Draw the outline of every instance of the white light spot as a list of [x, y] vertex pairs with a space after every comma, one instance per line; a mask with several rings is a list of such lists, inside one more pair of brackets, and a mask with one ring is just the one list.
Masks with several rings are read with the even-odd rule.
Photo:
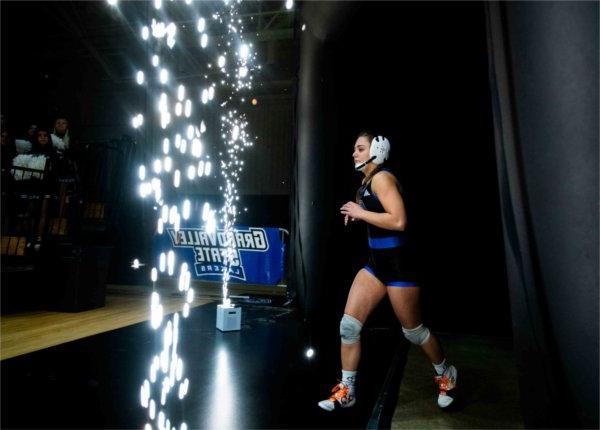
[[191, 210], [191, 205], [189, 200], [187, 199], [185, 200], [184, 200], [182, 213], [184, 220], [185, 220], [189, 219]]
[[172, 160], [169, 156], [165, 157], [163, 164], [164, 169], [166, 172], [170, 172], [172, 168]]
[[202, 160], [200, 160], [198, 164], [198, 167], [197, 172], [199, 177], [202, 177], [204, 174], [204, 161]]
[[195, 165], [190, 165], [188, 168], [187, 173], [188, 179], [192, 180], [195, 179], [196, 175]]
[[181, 380], [183, 372], [183, 362], [181, 358], [178, 358], [176, 369], [176, 380], [179, 381]]
[[162, 170], [162, 163], [160, 159], [155, 159], [153, 163], [153, 169], [156, 174], [160, 174]]
[[217, 63], [220, 68], [223, 68], [225, 66], [226, 62], [226, 60], [224, 56], [219, 56], [218, 61]]
[[202, 217], [202, 219], [205, 223], [208, 219], [208, 218], [210, 211], [210, 207], [209, 203], [205, 203], [203, 206]]
[[136, 75], [136, 82], [140, 85], [142, 85], [144, 82], [144, 75], [143, 71], [138, 71]]
[[162, 5], [162, 0], [154, 0], [154, 5], [157, 10], [160, 9], [161, 9]]
[[239, 53], [240, 57], [244, 60], [245, 60], [248, 58], [249, 52], [249, 48], [247, 44], [243, 44], [240, 48]]
[[181, 103], [179, 102], [177, 102], [175, 106], [175, 112], [176, 116], [181, 116], [183, 109], [183, 107]]
[[174, 272], [174, 270], [175, 258], [174, 253], [171, 249], [168, 254], [167, 261], [168, 272], [169, 276], [172, 276]]
[[180, 183], [180, 172], [179, 170], [175, 170], [173, 178], [174, 187], [177, 188], [179, 187]]
[[191, 115], [191, 109], [192, 107], [191, 100], [187, 99], [185, 103], [185, 114], [186, 118], [189, 118]]
[[164, 272], [166, 268], [166, 256], [164, 252], [160, 254], [159, 259], [159, 268], [160, 272]]
[[202, 34], [200, 43], [202, 48], [206, 48], [208, 44], [208, 37], [206, 33]]
[[215, 91], [213, 86], [211, 86], [208, 90], [208, 96], [209, 100], [213, 100], [214, 96], [214, 91]]
[[169, 23], [169, 24], [166, 29], [168, 37], [170, 38], [174, 38], [176, 34], [177, 29], [176, 25], [173, 22]]
[[161, 85], [162, 84], [166, 84], [168, 81], [169, 75], [168, 70], [164, 69], [161, 69], [159, 77]]
[[199, 18], [197, 22], [197, 31], [201, 33], [204, 32], [204, 31], [206, 27], [206, 22], [204, 18]]
[[203, 104], [207, 104], [208, 103], [209, 95], [207, 88], [202, 90], [201, 100]]
[[[183, 304], [183, 309], [182, 313], [184, 318], [187, 318], [189, 315], [190, 311], [190, 307], [188, 303], [187, 302]], [[182, 398], [181, 396], [180, 398]]]
[[210, 175], [212, 166], [210, 161], [207, 161], [205, 164], [205, 176], [209, 176]]
[[143, 26], [141, 31], [141, 35], [143, 40], [147, 40], [149, 36], [149, 28], [147, 26]]
[[314, 356], [314, 352], [313, 348], [309, 348], [307, 349], [305, 354], [307, 358], [312, 358]]
[[286, 0], [286, 4], [285, 5], [286, 9], [291, 10], [293, 6], [294, 2], [293, 0]]
[[247, 76], [248, 72], [248, 71], [247, 67], [243, 66], [241, 68], [240, 66], [238, 73], [240, 78], [243, 78]]
[[189, 140], [193, 139], [194, 135], [194, 127], [191, 125], [189, 125], [187, 129], [187, 133], [186, 135]]
[[154, 400], [152, 399], [150, 400], [149, 409], [149, 416], [152, 421], [155, 417], [156, 411], [156, 405]]
[[153, 55], [152, 60], [152, 64], [155, 68], [156, 67], [158, 66], [160, 61], [159, 62], [159, 58], [158, 55]]
[[180, 145], [180, 151], [182, 154], [186, 152], [187, 148], [187, 141], [184, 139], [182, 139]]
[[194, 290], [190, 288], [187, 292], [186, 299], [186, 300], [188, 303], [192, 303], [194, 299]]
[[163, 141], [163, 147], [162, 145], [163, 152], [165, 155], [169, 153], [170, 147], [170, 142], [168, 138], [164, 138]]
[[145, 179], [146, 175], [146, 170], [144, 165], [140, 165], [138, 171], [138, 175], [139, 179], [143, 181]]
[[199, 138], [194, 138], [192, 142], [192, 155], [198, 158], [202, 155], [202, 144]]
[[156, 268], [152, 268], [151, 273], [151, 278], [152, 282], [156, 282], [157, 280], [158, 273]]

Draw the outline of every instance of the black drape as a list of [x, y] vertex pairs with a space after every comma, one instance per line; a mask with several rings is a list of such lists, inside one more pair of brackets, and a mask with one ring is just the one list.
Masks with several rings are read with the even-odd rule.
[[526, 425], [532, 427], [598, 427], [598, 88], [598, 2], [493, 2], [486, 4], [490, 79], [494, 119], [495, 138], [506, 260], [511, 301], [516, 362], [519, 375], [523, 413]]

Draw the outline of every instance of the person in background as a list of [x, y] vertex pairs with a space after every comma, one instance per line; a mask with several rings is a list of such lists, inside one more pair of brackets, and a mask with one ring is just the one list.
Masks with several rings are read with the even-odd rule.
[[58, 153], [61, 154], [71, 148], [70, 147], [69, 122], [64, 116], [59, 116], [55, 121], [53, 131], [51, 135], [52, 142]]

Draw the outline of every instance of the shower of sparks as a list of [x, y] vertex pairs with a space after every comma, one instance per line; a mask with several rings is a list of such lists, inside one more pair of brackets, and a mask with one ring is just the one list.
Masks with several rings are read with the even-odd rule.
[[[256, 100], [243, 94], [253, 89], [253, 72], [260, 69], [254, 44], [245, 39], [244, 16], [238, 11], [242, 0], [223, 0], [218, 11], [202, 13], [203, 2], [153, 0], [152, 19], [140, 28], [139, 37], [150, 53], [147, 64], [135, 73], [135, 80], [155, 102], [154, 107], [143, 113], [135, 113], [130, 120], [133, 128], [152, 127], [158, 137], [157, 151], [149, 164], [138, 166], [138, 193], [144, 199], [150, 199], [156, 210], [156, 233], [160, 235], [174, 232], [176, 238], [182, 221], [200, 223], [208, 234], [223, 234], [225, 246], [222, 252], [222, 288], [224, 305], [229, 305], [228, 287], [232, 265], [239, 258], [234, 238], [238, 196], [237, 186], [244, 166], [241, 154], [254, 143], [247, 131], [248, 122], [237, 105], [244, 105], [248, 99], [256, 106]], [[148, 375], [140, 387], [140, 404], [147, 410], [148, 418], [145, 428], [176, 429], [187, 430], [187, 423], [181, 422], [177, 428], [168, 418], [166, 405], [170, 397], [184, 399], [189, 389], [189, 380], [185, 376], [185, 366], [178, 352], [180, 316], [187, 319], [195, 296], [194, 289], [190, 287], [192, 274], [186, 262], [178, 264], [172, 250], [161, 250], [150, 265], [153, 289], [150, 306], [150, 325], [155, 330], [162, 330], [162, 350], [150, 359]], [[196, 45], [206, 56], [204, 81], [196, 87], [185, 87], [169, 63], [177, 53], [178, 33], [185, 31], [185, 25], [169, 21], [169, 12], [180, 17], [182, 9], [195, 19]], [[209, 150], [216, 147], [219, 156], [214, 164], [224, 183], [218, 188], [222, 192], [223, 206], [215, 210], [207, 203], [200, 205], [180, 191], [190, 189], [181, 183], [193, 183], [212, 177], [213, 166]], [[160, 295], [156, 290], [159, 276], [177, 277], [179, 290], [183, 298], [181, 310], [166, 318]], [[206, 123], [202, 117], [209, 109], [218, 113], [219, 125]], [[131, 265], [135, 270], [145, 265], [136, 258]], [[289, 10], [293, 7], [293, 0], [287, 0], [283, 7]], [[111, 7], [116, 7], [117, 0], [107, 0]], [[207, 133], [207, 127], [214, 127], [213, 133]]]

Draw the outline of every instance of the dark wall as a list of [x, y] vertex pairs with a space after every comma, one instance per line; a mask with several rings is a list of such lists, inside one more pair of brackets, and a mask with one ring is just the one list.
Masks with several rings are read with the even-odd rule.
[[299, 227], [296, 238], [303, 237], [308, 300], [304, 303], [309, 312], [320, 315], [320, 309], [328, 309], [339, 318], [354, 274], [366, 263], [366, 243], [364, 225], [344, 228], [338, 207], [355, 196], [362, 175], [353, 172], [352, 148], [358, 132], [368, 129], [387, 136], [392, 143], [391, 165], [405, 189], [409, 228], [415, 238], [423, 268], [423, 296], [426, 322], [438, 330], [477, 333], [510, 334], [510, 322], [502, 244], [487, 75], [484, 11], [481, 3], [449, 3], [369, 2], [336, 3], [339, 9], [352, 8], [352, 12], [341, 25], [332, 13], [334, 33], [323, 31], [314, 9], [335, 4], [307, 2], [303, 5], [307, 28], [302, 35], [298, 108], [298, 139], [297, 143]]

